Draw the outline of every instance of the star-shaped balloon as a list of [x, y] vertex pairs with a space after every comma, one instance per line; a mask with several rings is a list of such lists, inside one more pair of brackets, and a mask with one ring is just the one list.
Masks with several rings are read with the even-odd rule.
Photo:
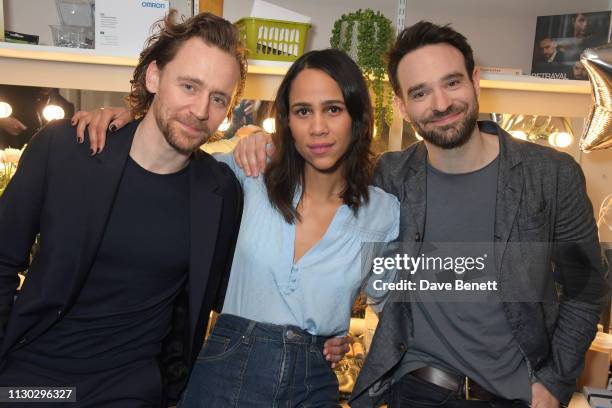
[[593, 98], [593, 105], [588, 118], [587, 123], [579, 144], [581, 150], [585, 152], [610, 148], [612, 147], [612, 44], [607, 44], [600, 47], [585, 50], [581, 57], [581, 61], [589, 77], [591, 85]]

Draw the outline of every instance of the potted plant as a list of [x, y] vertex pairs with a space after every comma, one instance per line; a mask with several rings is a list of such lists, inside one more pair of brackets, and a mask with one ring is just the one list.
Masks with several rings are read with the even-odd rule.
[[380, 12], [369, 9], [361, 10], [355, 12], [342, 15], [334, 24], [330, 41], [331, 47], [343, 50], [347, 53], [357, 62], [374, 94], [375, 98], [374, 105], [375, 124], [378, 136], [382, 134], [384, 124], [390, 125], [393, 117], [392, 104], [393, 93], [385, 86], [384, 79], [386, 70], [384, 56], [391, 45], [393, 40], [393, 31], [391, 21]]

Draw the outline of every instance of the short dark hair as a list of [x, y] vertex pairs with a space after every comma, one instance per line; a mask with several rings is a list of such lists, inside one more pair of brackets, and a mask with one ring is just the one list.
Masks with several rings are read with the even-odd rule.
[[231, 102], [230, 107], [235, 105], [243, 91], [247, 73], [246, 52], [241, 42], [238, 29], [228, 21], [213, 14], [205, 12], [194, 16], [182, 22], [176, 22], [177, 11], [172, 9], [166, 17], [155, 24], [156, 33], [147, 39], [144, 50], [140, 54], [139, 61], [134, 71], [130, 93], [126, 98], [133, 115], [137, 118], [144, 116], [147, 112], [155, 96], [146, 89], [146, 71], [151, 62], [155, 61], [160, 70], [173, 59], [182, 45], [191, 38], [199, 38], [207, 44], [218, 48], [234, 56], [240, 70], [240, 81]]
[[395, 94], [401, 97], [401, 88], [399, 82], [397, 73], [399, 64], [402, 58], [409, 53], [425, 46], [443, 43], [449, 44], [460, 51], [463, 55], [468, 76], [471, 80], [475, 64], [472, 49], [468, 43], [466, 37], [454, 30], [448, 24], [443, 26], [437, 25], [427, 21], [421, 21], [413, 25], [404, 29], [398, 36], [393, 46], [387, 54], [387, 62], [388, 76]]
[[289, 69], [279, 87], [274, 104], [274, 113], [276, 124], [276, 131], [273, 136], [275, 152], [263, 175], [269, 199], [273, 207], [277, 209], [288, 223], [294, 223], [299, 216], [293, 203], [294, 197], [299, 187], [303, 187], [303, 180], [305, 161], [296, 148], [289, 125], [289, 117], [290, 111], [289, 100], [291, 85], [299, 73], [308, 68], [320, 70], [331, 77], [341, 89], [346, 108], [351, 118], [352, 128], [350, 144], [342, 159], [344, 166], [345, 189], [341, 195], [344, 203], [356, 213], [361, 205], [369, 201], [368, 189], [373, 173], [373, 155], [371, 148], [373, 133], [374, 118], [367, 85], [358, 65], [345, 52], [335, 49], [327, 49], [307, 52], [296, 60]]

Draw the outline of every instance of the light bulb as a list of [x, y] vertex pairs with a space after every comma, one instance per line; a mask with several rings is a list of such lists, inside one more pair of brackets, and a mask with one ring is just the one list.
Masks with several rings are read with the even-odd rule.
[[573, 141], [573, 137], [570, 133], [566, 132], [559, 132], [556, 139], [557, 146], [563, 148], [567, 147], [571, 145]]
[[0, 102], [0, 119], [9, 117], [12, 113], [12, 109], [11, 105], [5, 102]]
[[273, 118], [268, 118], [264, 120], [262, 125], [263, 125], [264, 130], [268, 133], [274, 133], [275, 131], [275, 119]]
[[572, 135], [567, 132], [554, 132], [549, 135], [548, 141], [551, 146], [563, 148], [567, 147], [571, 145], [573, 141]]
[[65, 115], [64, 109], [62, 107], [55, 105], [47, 105], [43, 110], [43, 117], [48, 121], [63, 119]]

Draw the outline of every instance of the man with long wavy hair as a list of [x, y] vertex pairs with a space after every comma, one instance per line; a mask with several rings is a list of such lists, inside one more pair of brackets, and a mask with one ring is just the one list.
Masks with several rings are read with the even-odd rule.
[[[79, 407], [165, 407], [167, 398], [177, 398], [200, 348], [211, 309], [221, 305], [241, 216], [242, 197], [239, 183], [229, 168], [198, 149], [222, 123], [242, 91], [246, 74], [246, 61], [236, 28], [224, 19], [204, 13], [177, 24], [172, 11], [147, 43], [134, 74], [128, 101], [138, 119], [119, 132], [124, 136], [110, 139], [103, 153], [94, 156], [87, 143], [74, 144], [77, 132], [67, 121], [57, 121], [34, 136], [23, 156], [19, 168], [0, 201], [0, 386], [26, 391], [34, 387], [75, 388], [70, 392], [54, 393], [55, 403], [71, 396]], [[26, 282], [14, 303], [18, 272], [28, 268]], [[30, 246], [38, 233], [41, 237], [39, 250], [28, 269]]]

